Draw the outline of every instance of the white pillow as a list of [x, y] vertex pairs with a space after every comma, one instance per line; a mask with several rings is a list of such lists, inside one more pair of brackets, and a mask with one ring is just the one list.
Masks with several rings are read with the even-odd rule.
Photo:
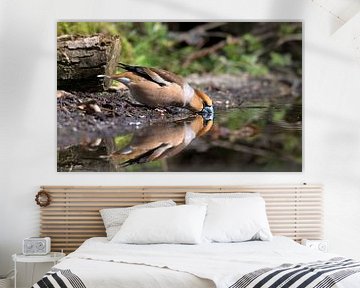
[[203, 193], [191, 192], [187, 192], [185, 198], [185, 203], [188, 204], [206, 204], [212, 199], [224, 198], [226, 199], [239, 198], [254, 197], [258, 197], [261, 195], [258, 193], [253, 192], [233, 193]]
[[208, 201], [207, 212], [204, 224], [203, 232], [203, 236], [206, 241], [215, 242], [239, 242], [258, 239], [261, 240], [271, 240], [272, 236], [269, 226], [266, 213], [265, 202], [262, 197], [246, 197], [248, 198], [226, 199], [212, 199]]
[[111, 240], [119, 230], [131, 211], [136, 209], [143, 208], [165, 207], [176, 206], [175, 202], [171, 200], [165, 200], [163, 201], [159, 201], [142, 204], [126, 208], [116, 208], [102, 209], [99, 211], [102, 217], [104, 225], [106, 229], [107, 237], [108, 240]]
[[158, 243], [179, 244], [196, 244], [201, 242], [202, 230], [206, 212], [206, 205], [179, 205], [181, 206], [146, 209], [139, 209], [131, 211], [129, 216], [124, 223], [120, 230], [110, 242], [117, 243], [142, 244], [154, 244]]

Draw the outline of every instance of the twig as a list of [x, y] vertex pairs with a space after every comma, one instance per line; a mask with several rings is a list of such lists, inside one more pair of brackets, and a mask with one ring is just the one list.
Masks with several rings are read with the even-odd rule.
[[[224, 25], [228, 23], [224, 22], [209, 22], [211, 23], [207, 23], [197, 26], [186, 32], [177, 33], [173, 33], [174, 37], [176, 40], [176, 42], [180, 42], [184, 41], [185, 42], [189, 45], [193, 45], [198, 47], [198, 48], [202, 47], [205, 41], [204, 38], [207, 37], [212, 36], [211, 33], [223, 33], [221, 32], [207, 32], [207, 31]], [[224, 35], [221, 36], [224, 37]]]
[[292, 34], [294, 35], [289, 35], [279, 39], [276, 43], [276, 47], [282, 46], [284, 43], [294, 41], [302, 41], [302, 34]]
[[228, 44], [233, 44], [238, 43], [241, 39], [237, 38], [230, 37], [225, 40], [220, 41], [212, 46], [205, 48], [202, 49], [191, 54], [187, 57], [186, 58], [182, 66], [184, 68], [188, 67], [193, 61], [206, 56], [215, 52], [221, 49], [227, 45]]
[[261, 56], [279, 47], [288, 42], [295, 41], [301, 41], [302, 39], [302, 34], [296, 34], [292, 35], [289, 35], [282, 38], [279, 38], [275, 43], [271, 43], [262, 49], [257, 53], [257, 56]]

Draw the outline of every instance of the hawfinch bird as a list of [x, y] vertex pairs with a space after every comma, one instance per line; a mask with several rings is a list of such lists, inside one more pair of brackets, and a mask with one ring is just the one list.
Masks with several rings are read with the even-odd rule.
[[134, 164], [139, 164], [171, 157], [179, 153], [192, 142], [192, 140], [207, 133], [211, 128], [213, 124], [212, 120], [207, 121], [202, 116], [198, 115], [195, 118], [191, 117], [185, 120], [170, 122], [159, 123], [146, 127], [135, 132], [131, 141], [128, 145], [119, 151], [112, 152], [109, 157], [113, 163], [125, 167]]
[[208, 95], [201, 91], [193, 88], [181, 77], [171, 72], [162, 69], [136, 66], [119, 63], [119, 67], [127, 71], [126, 72], [109, 76], [105, 75], [98, 75], [98, 77], [104, 77], [121, 82], [128, 87], [133, 97], [139, 102], [153, 108], [158, 108], [171, 106], [182, 107], [186, 108], [194, 112], [205, 115], [213, 115], [214, 111], [212, 105], [212, 101]]

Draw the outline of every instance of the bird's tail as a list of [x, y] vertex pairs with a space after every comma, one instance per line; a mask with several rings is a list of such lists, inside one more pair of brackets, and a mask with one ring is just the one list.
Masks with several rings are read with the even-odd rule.
[[118, 62], [118, 67], [123, 69], [127, 70], [131, 71], [130, 70], [135, 68], [136, 66], [129, 65], [124, 63]]
[[120, 68], [121, 68], [127, 71], [133, 72], [137, 74], [144, 74], [144, 67], [132, 65], [130, 65], [119, 62], [117, 66]]

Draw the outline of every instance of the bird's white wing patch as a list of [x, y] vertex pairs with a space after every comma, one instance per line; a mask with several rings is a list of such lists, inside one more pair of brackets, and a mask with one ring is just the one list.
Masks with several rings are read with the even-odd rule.
[[166, 86], [170, 85], [171, 83], [165, 80], [157, 74], [156, 73], [152, 73], [151, 76], [152, 79], [156, 82], [160, 84], [162, 84]]
[[191, 100], [194, 94], [194, 89], [187, 83], [186, 82], [183, 86], [184, 101], [183, 105], [186, 106], [186, 104], [188, 104]]
[[195, 138], [196, 138], [196, 134], [192, 128], [191, 129], [191, 125], [189, 125], [185, 124], [185, 133], [183, 142], [186, 146], [187, 145]]
[[152, 159], [158, 158], [160, 156], [167, 150], [173, 147], [173, 145], [169, 143], [165, 144], [163, 144], [154, 151], [149, 158]]

